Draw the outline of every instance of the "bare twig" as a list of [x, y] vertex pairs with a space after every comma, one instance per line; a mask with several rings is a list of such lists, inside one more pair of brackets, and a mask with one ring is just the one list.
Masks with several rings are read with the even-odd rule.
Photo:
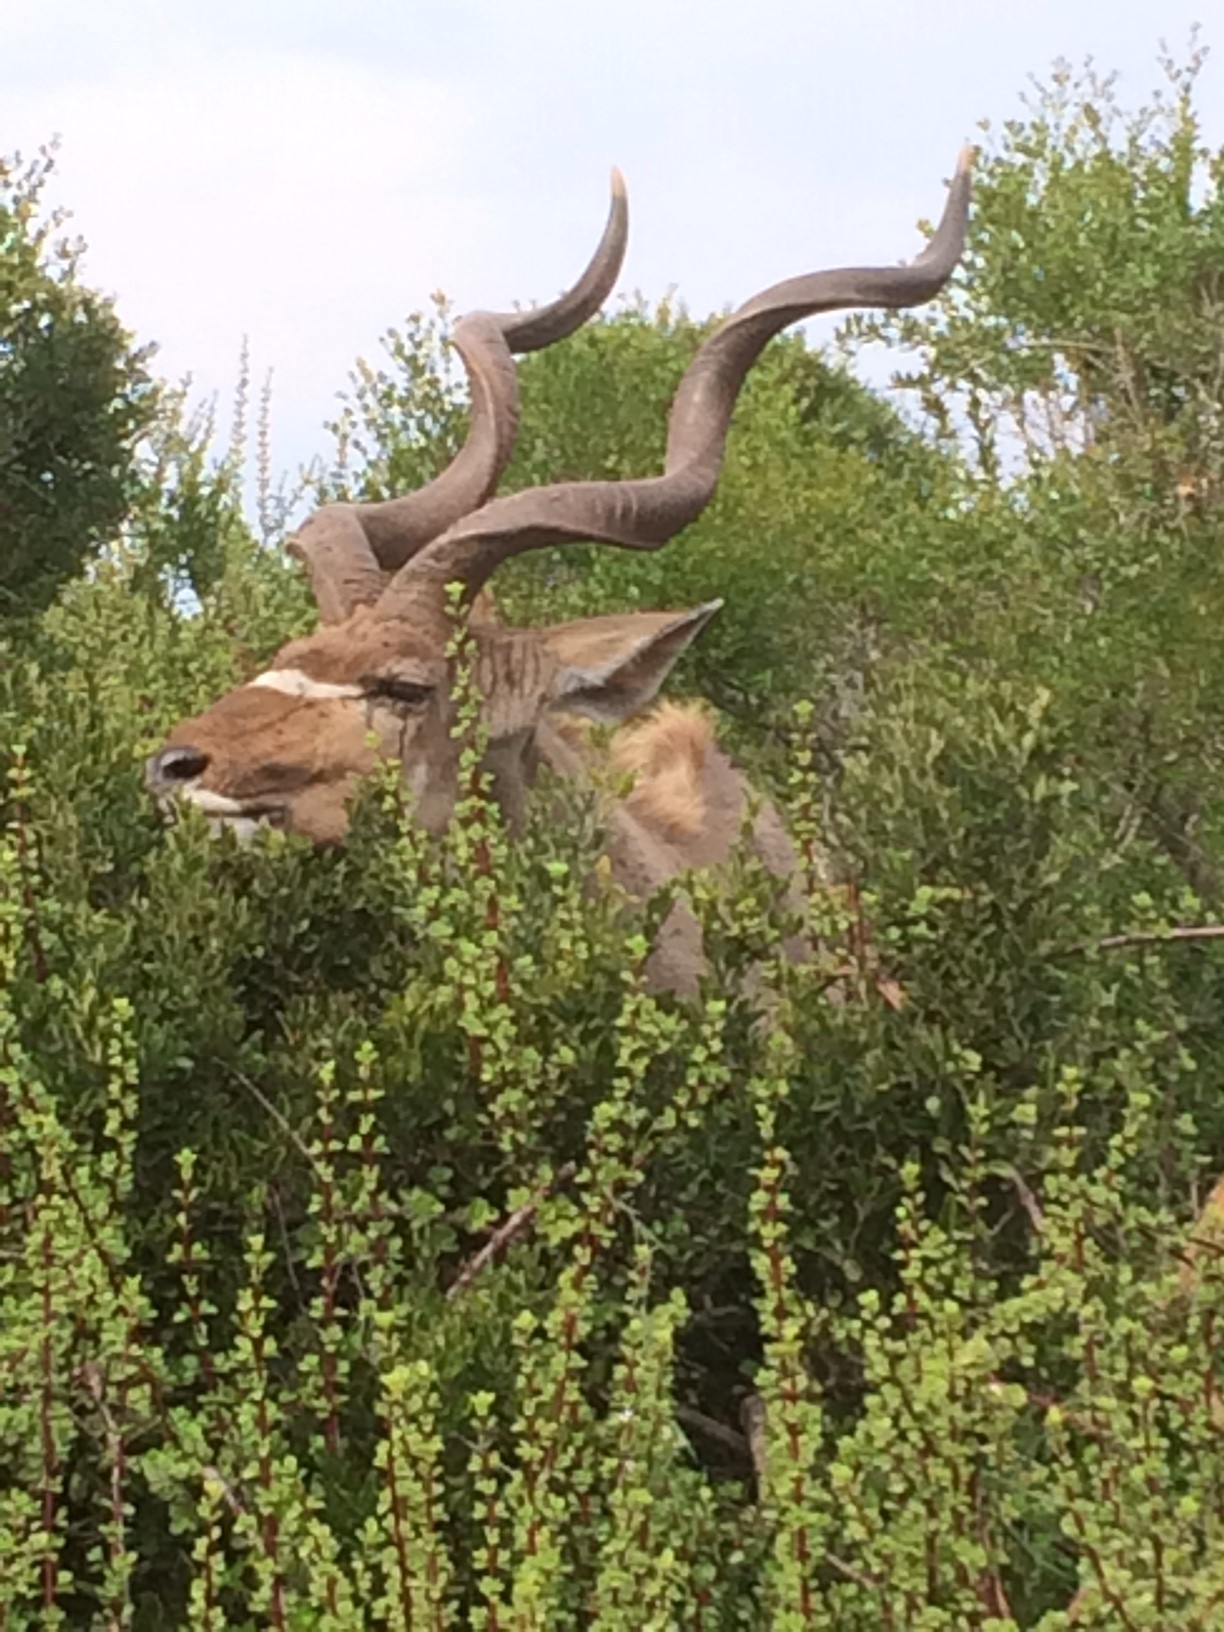
[[217, 1061], [256, 1101], [278, 1126], [312, 1168], [318, 1173], [318, 1164], [309, 1148], [276, 1105], [268, 1098], [256, 1084], [239, 1069], [228, 1062]]
[[1206, 925], [1174, 926], [1165, 930], [1116, 934], [1093, 940], [1076, 943], [1056, 951], [1056, 955], [1067, 956], [1094, 951], [1162, 944], [1168, 942], [1206, 941], [1224, 939], [1224, 925], [1210, 924]]
[[576, 1167], [572, 1161], [564, 1164], [534, 1198], [517, 1209], [495, 1230], [483, 1247], [466, 1262], [446, 1293], [446, 1299], [452, 1300], [467, 1290], [487, 1265], [528, 1229], [541, 1203], [574, 1175]]
[[1036, 1195], [1018, 1170], [1012, 1168], [1010, 1176], [1020, 1203], [1036, 1234], [1041, 1235], [1044, 1229], [1044, 1215], [1040, 1204]]
[[[107, 1550], [112, 1563], [120, 1563], [127, 1548], [125, 1481], [127, 1470], [127, 1455], [124, 1434], [109, 1406], [106, 1381], [101, 1367], [91, 1359], [81, 1369], [81, 1380], [97, 1406], [105, 1430], [109, 1468], [111, 1534], [107, 1540]], [[125, 1584], [120, 1586], [118, 1598], [112, 1601], [108, 1627], [118, 1627], [127, 1623], [127, 1616], [131, 1609], [128, 1588]]]
[[268, 1185], [267, 1198], [276, 1218], [282, 1245], [287, 1276], [302, 1314], [308, 1313], [307, 1301], [293, 1261], [293, 1250], [288, 1223], [285, 1215], [280, 1186], [276, 1180], [271, 1180]]
[[205, 1464], [201, 1469], [202, 1475], [216, 1483], [232, 1513], [242, 1516], [246, 1511], [246, 1507], [236, 1488], [225, 1478], [215, 1464]]
[[752, 1458], [749, 1442], [743, 1434], [694, 1408], [682, 1404], [675, 1407], [676, 1420], [684, 1427], [692, 1429], [723, 1448], [740, 1460], [751, 1464]]
[[765, 1402], [759, 1394], [754, 1393], [746, 1396], [741, 1404], [740, 1417], [750, 1448], [758, 1489], [763, 1489], [766, 1481], [767, 1471], [766, 1433], [767, 1429], [767, 1414]]
[[867, 1591], [879, 1594], [885, 1583], [881, 1577], [868, 1574], [856, 1568], [832, 1553], [826, 1551], [823, 1558], [838, 1574]]

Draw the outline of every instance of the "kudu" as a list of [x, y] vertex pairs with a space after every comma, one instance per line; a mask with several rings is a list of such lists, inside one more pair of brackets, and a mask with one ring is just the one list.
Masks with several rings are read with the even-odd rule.
[[[452, 336], [471, 383], [470, 430], [462, 450], [441, 476], [414, 494], [381, 502], [325, 505], [307, 521], [289, 547], [307, 566], [323, 627], [279, 650], [267, 669], [176, 728], [147, 765], [148, 786], [164, 809], [186, 800], [243, 835], [266, 823], [328, 843], [346, 832], [348, 797], [381, 756], [399, 760], [422, 826], [443, 829], [456, 799], [457, 760], [447, 649], [455, 616], [451, 585], [461, 585], [475, 650], [474, 669], [488, 733], [487, 765], [495, 795], [512, 829], [523, 821], [526, 790], [542, 763], [568, 775], [590, 774], [587, 753], [560, 716], [618, 724], [649, 706], [674, 663], [720, 608], [718, 600], [687, 610], [603, 615], [531, 630], [503, 627], [483, 618], [481, 590], [501, 562], [529, 550], [586, 539], [637, 551], [658, 549], [700, 515], [716, 490], [733, 406], [746, 374], [771, 336], [816, 313], [854, 307], [901, 308], [929, 301], [945, 285], [962, 252], [969, 197], [968, 150], [958, 163], [941, 220], [926, 249], [909, 265], [822, 271], [776, 284], [737, 309], [702, 345], [679, 385], [670, 413], [664, 474], [650, 479], [563, 483], [490, 498], [512, 452], [519, 411], [513, 354], [539, 349], [571, 333], [598, 309], [618, 275], [628, 232], [623, 182], [614, 171], [611, 211], [602, 241], [578, 285], [551, 305], [515, 314], [474, 313], [460, 320]], [[703, 714], [671, 705], [613, 740], [612, 761], [630, 780], [630, 791], [607, 810], [611, 872], [628, 893], [639, 898], [686, 869], [725, 862], [741, 832], [747, 797], [746, 783], [714, 742]], [[656, 986], [692, 991], [701, 969], [700, 933], [689, 915], [679, 911], [665, 924], [649, 970]], [[766, 866], [783, 875], [794, 863], [777, 813], [762, 805], [753, 834]]]

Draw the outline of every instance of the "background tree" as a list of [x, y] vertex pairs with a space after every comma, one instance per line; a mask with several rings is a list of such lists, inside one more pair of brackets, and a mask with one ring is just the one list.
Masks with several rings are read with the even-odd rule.
[[59, 235], [63, 217], [46, 211], [44, 196], [51, 169], [51, 154], [46, 151], [24, 166], [19, 158], [0, 160], [0, 619], [23, 617], [47, 607], [59, 587], [115, 533], [128, 514], [136, 491], [136, 451], [154, 408], [155, 394], [147, 372], [147, 352], [134, 348], [107, 301], [81, 284], [77, 273], [81, 246]]
[[904, 376], [946, 442], [955, 440], [968, 456], [964, 495], [974, 511], [973, 531], [992, 553], [978, 591], [963, 600], [964, 633], [987, 662], [1053, 686], [1120, 828], [1139, 825], [1201, 898], [1219, 905], [1224, 835], [1215, 788], [1220, 760], [1224, 653], [1216, 634], [1224, 609], [1224, 398], [1224, 156], [1204, 147], [1193, 96], [1203, 52], [1195, 47], [1184, 67], [1162, 58], [1165, 86], [1137, 110], [1120, 106], [1111, 79], [1061, 63], [1030, 99], [1027, 116], [985, 133], [968, 254], [956, 290], [925, 314], [853, 321], [852, 331], [916, 349], [919, 362]]

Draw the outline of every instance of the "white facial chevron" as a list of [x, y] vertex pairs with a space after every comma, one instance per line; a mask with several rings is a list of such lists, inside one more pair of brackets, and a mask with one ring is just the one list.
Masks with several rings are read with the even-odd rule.
[[316, 700], [345, 698], [349, 699], [360, 698], [363, 694], [362, 688], [354, 684], [318, 681], [297, 669], [279, 669], [262, 672], [247, 684], [252, 687], [265, 687], [287, 695]]

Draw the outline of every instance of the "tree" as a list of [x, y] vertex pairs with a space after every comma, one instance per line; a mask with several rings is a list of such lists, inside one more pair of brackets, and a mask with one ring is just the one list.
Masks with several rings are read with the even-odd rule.
[[1218, 905], [1224, 882], [1224, 826], [1216, 793], [1219, 717], [1224, 701], [1224, 550], [1224, 150], [1212, 153], [1203, 141], [1193, 93], [1205, 52], [1194, 45], [1184, 66], [1162, 57], [1165, 87], [1136, 109], [1120, 104], [1112, 78], [1060, 62], [1029, 100], [1025, 116], [984, 131], [967, 259], [956, 287], [927, 312], [854, 321], [851, 330], [917, 351], [906, 376], [943, 438], [962, 447], [970, 462], [965, 494], [979, 541], [983, 583], [993, 576], [997, 593], [966, 602], [962, 636], [993, 662], [1053, 687], [1075, 725], [1082, 765], [1094, 768], [1121, 830], [1141, 825], [1201, 898]]
[[1186, 64], [1162, 57], [1165, 85], [1137, 110], [1120, 105], [1112, 77], [1058, 61], [1047, 84], [1037, 83], [1024, 118], [1007, 121], [998, 134], [983, 120], [987, 145], [978, 162], [972, 239], [958, 286], [933, 311], [861, 320], [853, 327], [920, 348], [922, 365], [906, 378], [946, 432], [962, 411], [979, 465], [989, 472], [1018, 459], [1024, 469], [1038, 468], [1065, 455], [1087, 454], [1085, 469], [1118, 472], [1133, 504], [1144, 498], [1167, 512], [1187, 503], [1224, 502], [1224, 417], [1219, 400], [1224, 367], [1224, 150], [1214, 154], [1204, 145], [1193, 93], [1206, 51], [1193, 46]]
[[44, 211], [44, 193], [53, 162], [46, 150], [35, 161], [0, 160], [0, 619], [13, 619], [39, 612], [123, 522], [134, 496], [136, 449], [157, 399], [147, 371], [147, 351], [135, 349], [108, 301], [82, 285], [78, 277], [81, 246], [59, 236], [63, 217]]

